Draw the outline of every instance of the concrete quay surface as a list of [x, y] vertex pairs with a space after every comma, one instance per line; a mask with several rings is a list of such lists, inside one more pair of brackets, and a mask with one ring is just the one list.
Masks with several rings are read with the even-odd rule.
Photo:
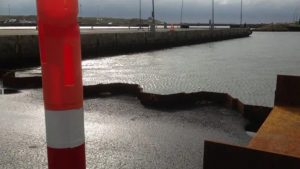
[[[80, 30], [81, 34], [93, 34], [112, 33], [130, 33], [145, 32], [149, 32], [149, 29], [147, 28], [140, 29], [132, 28], [131, 29], [127, 28], [103, 28], [99, 29], [97, 28], [93, 29], [89, 28], [81, 28]], [[0, 36], [4, 36], [29, 35], [38, 35], [38, 30], [37, 30], [33, 28], [25, 28], [24, 26], [24, 29], [0, 29]], [[182, 29], [176, 28], [176, 31], [182, 31], [201, 30], [208, 30], [206, 29], [199, 29], [195, 28], [191, 29]], [[170, 31], [170, 29], [156, 29], [157, 32], [166, 32]]]
[[[239, 113], [217, 106], [202, 106], [192, 109], [170, 110], [162, 110], [148, 109], [142, 106], [135, 97], [123, 96], [112, 96], [85, 100], [85, 124], [86, 146], [87, 167], [100, 169], [103, 168], [129, 168], [127, 169], [140, 168], [151, 169], [155, 168], [178, 169], [202, 169], [203, 147], [204, 140], [217, 140], [223, 142], [240, 145], [247, 145], [250, 139], [244, 130], [245, 120]], [[42, 92], [39, 88], [38, 90], [23, 90], [19, 93], [8, 95], [0, 95], [1, 118], [0, 119], [0, 169], [9, 169], [22, 168], [27, 169], [47, 168], [47, 160], [46, 151], [44, 109], [42, 96]]]
[[[248, 29], [242, 28], [236, 28], [232, 29], [215, 29], [214, 31], [199, 29], [176, 29], [174, 32], [167, 29], [161, 29], [154, 34], [146, 30], [128, 29], [96, 29], [92, 30], [86, 29], [81, 29], [81, 38], [82, 54], [83, 58], [113, 55], [118, 54], [138, 52], [180, 46], [188, 45], [207, 42], [224, 40], [245, 37], [249, 36], [252, 32]], [[26, 65], [39, 64], [39, 52], [37, 32], [36, 30], [0, 30], [0, 56], [0, 67], [5, 68], [22, 66]]]
[[[129, 29], [117, 28], [111, 29], [107, 28], [101, 29], [81, 28], [83, 29], [80, 29], [81, 34], [91, 34], [108, 33], [127, 33], [144, 32], [148, 32], [148, 29]], [[11, 36], [20, 35], [36, 35], [38, 34], [38, 30], [34, 29], [0, 29], [0, 36], [7, 36], [7, 35]], [[169, 31], [168, 29], [157, 29], [157, 31], [162, 32]]]

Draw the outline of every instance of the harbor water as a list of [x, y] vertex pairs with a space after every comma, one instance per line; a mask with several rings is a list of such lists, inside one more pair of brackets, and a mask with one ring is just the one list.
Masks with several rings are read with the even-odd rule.
[[[102, 83], [113, 83], [118, 82], [140, 84], [146, 92], [162, 94], [169, 94], [183, 92], [211, 91], [216, 92], [227, 93], [247, 104], [272, 107], [273, 105], [277, 74], [294, 75], [300, 75], [300, 55], [299, 57], [300, 49], [298, 46], [300, 43], [299, 33], [284, 32], [282, 33], [258, 33], [254, 32], [249, 38], [244, 38], [203, 44], [173, 48], [164, 50], [103, 58], [99, 58], [83, 61], [83, 72], [84, 84], [88, 85]], [[34, 69], [24, 74], [37, 73], [41, 71], [38, 69]]]
[[165, 94], [184, 92], [209, 91], [227, 93], [247, 104], [272, 107], [273, 105], [277, 74], [294, 75], [300, 75], [300, 50], [299, 46], [300, 42], [299, 33], [254, 33], [251, 37], [225, 41], [181, 47], [159, 51], [150, 52], [106, 58], [101, 58], [89, 60], [83, 62], [84, 79], [84, 84], [110, 83], [115, 82], [133, 83], [140, 84], [146, 92]]
[[[247, 104], [270, 106], [273, 105], [277, 74], [300, 75], [300, 50], [298, 46], [300, 42], [299, 33], [253, 33], [251, 37], [211, 43], [174, 48], [164, 50], [93, 59], [82, 61], [84, 85], [103, 83], [110, 83], [119, 82], [140, 84], [146, 92], [165, 94], [182, 92], [211, 91], [228, 93]], [[182, 168], [191, 169], [202, 168], [203, 162], [203, 146], [204, 140], [210, 140], [243, 146], [247, 145], [251, 138], [244, 130], [247, 121], [237, 112], [213, 105], [202, 106], [188, 109], [172, 110], [161, 110], [145, 108], [139, 102], [137, 98], [129, 96], [108, 96], [99, 98], [84, 100], [87, 168], [144, 168], [148, 169], [157, 168]], [[43, 98], [41, 89], [31, 89], [29, 90], [22, 90], [18, 93], [7, 95], [0, 95], [0, 129], [0, 168], [10, 169], [17, 168], [47, 168]], [[17, 72], [16, 76], [27, 76], [40, 75], [40, 68], [34, 68], [29, 70]]]

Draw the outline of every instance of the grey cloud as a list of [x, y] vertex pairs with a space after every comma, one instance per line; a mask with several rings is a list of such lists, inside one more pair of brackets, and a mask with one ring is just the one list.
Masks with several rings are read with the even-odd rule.
[[[294, 15], [300, 16], [300, 0], [244, 0], [244, 18], [246, 22], [254, 23], [255, 22], [287, 22], [292, 20]], [[138, 17], [138, 4], [139, 0], [80, 0], [79, 3], [82, 4], [81, 9], [82, 9], [81, 14], [84, 16], [97, 16], [99, 11], [99, 16], [134, 18]], [[184, 0], [184, 14], [183, 18], [185, 22], [207, 22], [211, 16], [211, 0]], [[240, 0], [215, 0], [216, 10], [216, 22], [239, 23]], [[179, 22], [180, 12], [181, 0], [155, 0], [156, 4], [156, 15], [158, 19], [170, 22]], [[35, 0], [16, 0], [12, 1], [8, 0], [0, 0], [0, 15], [4, 15], [8, 13], [8, 4], [10, 4], [12, 14], [17, 15], [28, 15], [35, 14]], [[142, 6], [143, 18], [148, 18], [151, 13], [151, 0], [142, 0]]]

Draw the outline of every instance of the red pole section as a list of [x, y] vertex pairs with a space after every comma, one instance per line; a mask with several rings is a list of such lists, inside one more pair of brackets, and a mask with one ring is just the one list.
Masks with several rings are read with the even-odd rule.
[[81, 59], [81, 55], [80, 34], [77, 20], [78, 8], [78, 0], [37, 0], [38, 21], [39, 39], [40, 54], [42, 69], [43, 89], [45, 109], [46, 130], [48, 157], [48, 163], [49, 169], [85, 169], [86, 165], [85, 160], [84, 119], [83, 108], [83, 91], [82, 82]]

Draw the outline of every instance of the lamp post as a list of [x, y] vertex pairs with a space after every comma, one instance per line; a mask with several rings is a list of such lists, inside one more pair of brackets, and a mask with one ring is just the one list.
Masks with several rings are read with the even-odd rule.
[[214, 28], [214, 0], [212, 0], [212, 14], [211, 27], [212, 31]]
[[243, 20], [243, 0], [241, 0], [241, 7], [240, 11], [241, 9], [240, 14], [240, 25], [242, 28]]
[[152, 0], [152, 24], [150, 28], [150, 31], [153, 33], [155, 33], [155, 9], [154, 5], [155, 7], [154, 0]]
[[298, 20], [297, 14], [298, 8], [297, 6], [294, 10], [293, 15], [293, 22], [297, 22]]
[[97, 8], [97, 15], [99, 19], [100, 17], [100, 5], [98, 5]]
[[183, 0], [182, 1], [181, 6], [181, 10], [180, 21], [180, 25], [182, 25], [183, 15], [183, 7], [184, 3], [183, 5]]
[[10, 4], [8, 4], [8, 15], [9, 17], [11, 12], [9, 11], [11, 11], [10, 8]]
[[82, 4], [80, 2], [79, 7], [79, 17], [82, 17]]
[[142, 9], [141, 0], [139, 0], [139, 27], [141, 30], [142, 26]]

